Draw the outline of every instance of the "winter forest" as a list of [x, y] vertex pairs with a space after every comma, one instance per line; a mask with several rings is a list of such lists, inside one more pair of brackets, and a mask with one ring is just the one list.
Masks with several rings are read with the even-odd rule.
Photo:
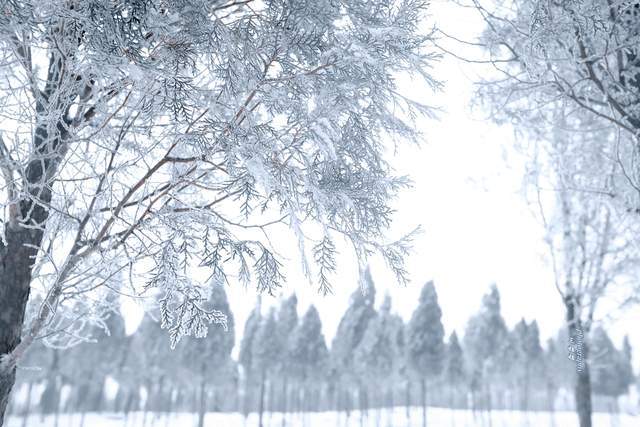
[[[233, 343], [234, 317], [222, 286], [215, 286], [208, 301], [226, 315], [229, 331], [213, 330], [203, 339], [185, 339], [171, 351], [165, 334], [151, 314], [143, 320], [135, 334], [127, 336], [120, 316], [107, 319], [109, 334], [97, 333], [98, 342], [89, 348], [75, 347], [63, 356], [62, 350], [43, 347], [28, 354], [24, 366], [41, 366], [43, 370], [21, 371], [15, 387], [18, 391], [10, 412], [18, 427], [46, 417], [53, 420], [53, 425], [89, 426], [95, 423], [87, 414], [101, 412], [117, 415], [120, 425], [181, 425], [181, 421], [204, 427], [207, 413], [232, 414], [261, 426], [314, 425], [305, 413], [331, 412], [326, 425], [369, 425], [373, 426], [420, 425], [425, 418], [428, 425], [450, 425], [460, 414], [423, 413], [423, 405], [469, 412], [459, 420], [488, 426], [492, 418], [499, 425], [537, 424], [534, 417], [501, 419], [500, 412], [549, 412], [545, 417], [563, 426], [563, 413], [576, 407], [570, 392], [576, 371], [566, 353], [567, 331], [560, 331], [543, 346], [536, 321], [522, 320], [509, 330], [501, 314], [499, 292], [495, 286], [482, 299], [479, 311], [472, 316], [461, 339], [455, 331], [445, 338], [435, 286], [431, 281], [422, 288], [418, 305], [407, 324], [392, 311], [392, 301], [388, 295], [377, 305], [375, 283], [366, 271], [367, 293], [356, 287], [329, 348], [324, 336], [318, 311], [313, 305], [299, 318], [295, 294], [263, 313], [258, 300], [245, 324], [241, 342]], [[622, 348], [616, 348], [604, 329], [596, 328], [592, 339], [594, 410], [607, 414], [607, 425], [617, 425], [635, 402], [621, 398], [635, 381], [631, 361], [632, 348], [627, 338]], [[233, 345], [239, 348], [237, 360], [231, 357]], [[181, 420], [179, 414], [194, 414]], [[233, 425], [231, 419], [219, 425]]]
[[342, 426], [411, 427], [632, 427], [640, 422], [640, 0], [0, 0], [0, 427]]

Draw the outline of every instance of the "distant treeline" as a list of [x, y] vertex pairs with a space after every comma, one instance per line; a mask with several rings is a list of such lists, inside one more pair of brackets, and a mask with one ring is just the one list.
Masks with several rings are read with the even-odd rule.
[[[198, 412], [229, 411], [249, 413], [283, 412], [288, 413], [329, 410], [366, 412], [381, 407], [431, 405], [487, 411], [494, 409], [542, 410], [571, 409], [576, 363], [567, 356], [577, 352], [564, 329], [542, 346], [536, 321], [521, 320], [512, 330], [507, 327], [501, 313], [499, 292], [495, 285], [483, 298], [480, 311], [470, 318], [461, 340], [456, 332], [445, 338], [436, 291], [432, 281], [424, 285], [418, 305], [408, 324], [393, 312], [391, 300], [387, 295], [376, 310], [374, 284], [368, 271], [365, 276], [366, 287], [357, 287], [329, 348], [323, 335], [320, 316], [313, 306], [299, 319], [295, 295], [284, 299], [278, 307], [263, 311], [258, 304], [247, 319], [236, 361], [230, 356], [235, 343], [234, 320], [223, 286], [214, 286], [208, 305], [227, 315], [227, 330], [212, 324], [205, 338], [186, 337], [171, 351], [166, 331], [150, 316], [145, 317], [135, 335], [126, 336], [122, 317], [112, 316], [109, 320], [109, 333], [96, 331], [97, 341], [62, 351], [40, 345], [34, 348], [20, 370], [12, 411], [13, 415], [108, 411], [128, 414], [133, 411], [161, 413], [179, 411]], [[622, 349], [616, 348], [603, 328], [595, 328], [590, 334], [590, 361], [596, 410], [616, 410], [616, 397], [626, 394], [634, 379], [630, 344], [626, 338]]]

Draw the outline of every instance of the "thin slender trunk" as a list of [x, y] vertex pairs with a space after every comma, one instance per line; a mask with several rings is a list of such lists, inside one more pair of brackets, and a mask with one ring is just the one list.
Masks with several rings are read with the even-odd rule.
[[489, 418], [489, 427], [492, 427], [492, 390], [490, 381], [486, 381], [487, 387], [487, 406]]
[[166, 421], [165, 424], [166, 427], [169, 427], [170, 425], [171, 416], [173, 412], [174, 400], [174, 390], [172, 389], [171, 388], [168, 396]]
[[263, 370], [261, 374], [260, 392], [259, 405], [259, 427], [263, 427], [263, 416], [264, 410], [265, 396], [265, 392], [266, 372]]
[[198, 423], [198, 427], [204, 427], [204, 421], [206, 410], [206, 384], [205, 377], [202, 375], [201, 379], [199, 395], [199, 400]]
[[450, 388], [450, 408], [452, 427], [456, 426], [455, 425], [455, 417], [454, 406], [456, 406], [454, 400], [455, 402], [455, 396], [457, 387], [451, 383]]
[[364, 400], [363, 387], [359, 383], [358, 388], [358, 397], [360, 413], [360, 427], [364, 427]]
[[411, 383], [409, 379], [407, 379], [406, 384], [405, 393], [405, 397], [406, 419], [408, 424], [410, 424], [411, 417], [410, 413], [411, 399]]
[[421, 392], [422, 414], [422, 426], [425, 427], [427, 426], [427, 383], [425, 378], [421, 378], [420, 385], [421, 383]]
[[283, 377], [282, 400], [282, 427], [286, 427], [286, 422], [288, 398], [288, 376], [285, 374]]

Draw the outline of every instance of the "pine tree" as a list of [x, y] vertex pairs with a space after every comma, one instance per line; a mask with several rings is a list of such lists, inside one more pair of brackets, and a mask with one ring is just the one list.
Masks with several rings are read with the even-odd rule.
[[[311, 408], [311, 395], [320, 391], [320, 385], [324, 382], [329, 360], [329, 354], [325, 339], [322, 330], [322, 326], [319, 314], [316, 308], [312, 304], [303, 317], [300, 323], [294, 332], [291, 343], [290, 353], [293, 370], [302, 388], [302, 400], [306, 403], [304, 409], [308, 412]], [[318, 402], [313, 406], [317, 408]]]
[[493, 285], [489, 293], [483, 297], [480, 312], [472, 317], [467, 324], [464, 340], [464, 346], [468, 351], [471, 373], [475, 388], [484, 389], [485, 405], [490, 414], [492, 409], [492, 396], [491, 379], [501, 372], [501, 364], [508, 361], [508, 357], [505, 353], [509, 344], [507, 328], [500, 311], [500, 298], [497, 286]]
[[216, 398], [216, 384], [225, 384], [229, 379], [232, 367], [231, 354], [235, 341], [235, 324], [233, 314], [230, 308], [224, 286], [221, 282], [211, 286], [211, 295], [205, 308], [211, 310], [217, 310], [225, 315], [225, 326], [217, 325], [208, 329], [207, 337], [201, 338], [186, 337], [178, 345], [178, 352], [182, 353], [183, 366], [191, 367], [195, 378], [199, 379], [198, 389], [198, 427], [204, 427], [204, 417], [208, 406], [208, 399], [211, 394]]
[[629, 386], [635, 382], [635, 376], [633, 370], [633, 352], [632, 347], [630, 343], [628, 335], [625, 335], [623, 340], [622, 357], [621, 365], [622, 363], [622, 369], [621, 373], [623, 380], [623, 382], [627, 382]]
[[276, 364], [281, 351], [278, 340], [273, 338], [277, 328], [277, 322], [275, 314], [275, 310], [271, 308], [268, 313], [262, 320], [256, 331], [252, 344], [252, 355], [251, 366], [259, 381], [259, 399], [258, 403], [259, 421], [259, 427], [263, 427], [263, 418], [265, 410], [265, 402], [268, 386], [273, 377], [271, 374], [270, 368]]
[[[54, 350], [51, 370], [53, 376], [61, 374], [65, 381], [72, 385], [72, 404], [75, 410], [81, 414], [80, 426], [84, 426], [87, 412], [97, 412], [103, 410], [104, 398], [104, 390], [106, 379], [116, 368], [117, 356], [120, 350], [120, 340], [125, 334], [124, 320], [119, 312], [114, 310], [103, 320], [101, 327], [93, 327], [92, 340], [80, 344], [68, 350], [66, 357], [60, 349]], [[54, 387], [45, 391], [45, 395], [51, 401], [49, 410], [58, 415], [61, 389]], [[116, 303], [111, 299], [108, 303], [113, 307]], [[59, 378], [58, 385], [62, 385]]]
[[528, 412], [534, 372], [535, 373], [540, 368], [543, 352], [539, 338], [539, 331], [537, 323], [534, 319], [529, 325], [523, 318], [516, 325], [512, 334], [512, 338], [515, 345], [514, 352], [511, 356], [515, 362], [511, 365], [515, 368], [513, 373], [515, 379], [521, 388], [520, 393], [520, 409]]
[[254, 361], [254, 343], [262, 319], [261, 312], [261, 308], [260, 299], [246, 320], [239, 352], [238, 361], [243, 370], [244, 382], [244, 388], [243, 411], [246, 418], [253, 407], [253, 398], [252, 394], [253, 386], [256, 380], [255, 376]]
[[444, 355], [445, 351], [444, 340], [444, 329], [441, 321], [442, 313], [438, 301], [434, 284], [431, 280], [423, 287], [418, 304], [409, 323], [407, 340], [409, 361], [412, 369], [420, 381], [421, 387], [423, 414], [423, 427], [427, 426], [427, 405], [428, 383], [441, 374], [444, 366]]
[[555, 411], [555, 402], [557, 391], [561, 388], [569, 390], [573, 387], [576, 379], [576, 364], [568, 356], [568, 343], [569, 341], [567, 328], [560, 329], [555, 337], [548, 339], [542, 362], [544, 375], [544, 381], [546, 385], [547, 404], [550, 411]]
[[623, 394], [627, 393], [629, 387], [633, 382], [631, 362], [624, 350], [621, 351], [616, 348], [605, 330], [601, 327], [598, 327], [593, 330], [591, 340], [592, 361], [591, 365], [592, 369], [592, 389], [594, 393], [610, 397], [613, 408], [617, 410], [617, 397]]
[[293, 334], [298, 326], [297, 297], [293, 294], [281, 303], [277, 316], [277, 334], [282, 350], [277, 366], [273, 367], [280, 373], [282, 383], [281, 398], [281, 408], [283, 413], [282, 422], [282, 427], [286, 426], [286, 416], [289, 409], [289, 382], [291, 378], [290, 370], [292, 361], [291, 352]]
[[402, 329], [397, 330], [402, 323], [398, 323], [398, 317], [391, 313], [391, 298], [387, 294], [380, 308], [379, 314], [368, 323], [367, 329], [361, 341], [355, 351], [356, 369], [363, 382], [371, 387], [373, 392], [378, 392], [378, 399], [387, 397], [392, 400], [393, 389], [401, 368], [402, 350], [399, 346], [399, 340]]
[[348, 413], [351, 405], [351, 386], [355, 384], [361, 397], [360, 402], [361, 409], [363, 409], [362, 389], [355, 374], [355, 363], [354, 352], [362, 339], [369, 323], [377, 314], [374, 307], [375, 299], [375, 286], [368, 267], [364, 274], [364, 290], [360, 286], [351, 296], [350, 303], [340, 322], [331, 347], [333, 367], [341, 385], [343, 395], [346, 400], [344, 406]]
[[444, 372], [445, 378], [451, 389], [450, 400], [450, 407], [452, 408], [456, 407], [455, 396], [458, 394], [459, 388], [465, 381], [466, 376], [465, 369], [465, 362], [463, 353], [457, 334], [454, 330], [450, 335], [446, 349], [446, 362]]

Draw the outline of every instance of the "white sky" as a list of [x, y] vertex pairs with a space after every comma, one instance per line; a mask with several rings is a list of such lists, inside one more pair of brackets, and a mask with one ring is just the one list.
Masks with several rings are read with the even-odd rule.
[[[422, 285], [430, 279], [434, 279], [443, 313], [443, 321], [447, 335], [454, 329], [462, 336], [467, 319], [478, 310], [482, 297], [492, 283], [497, 283], [502, 299], [502, 311], [508, 325], [512, 326], [522, 318], [538, 321], [543, 341], [560, 328], [564, 314], [549, 266], [543, 259], [542, 230], [520, 193], [523, 159], [513, 150], [514, 138], [511, 129], [495, 125], [480, 113], [471, 113], [469, 105], [472, 94], [473, 68], [450, 57], [435, 65], [434, 76], [447, 82], [444, 91], [435, 95], [417, 82], [403, 82], [404, 89], [423, 102], [445, 108], [438, 121], [426, 120], [419, 124], [427, 139], [421, 147], [402, 146], [391, 160], [398, 173], [410, 175], [415, 187], [403, 192], [395, 205], [398, 211], [390, 239], [421, 225], [425, 231], [416, 241], [413, 254], [407, 261], [412, 283], [407, 287], [400, 287], [380, 259], [372, 260], [371, 267], [379, 302], [386, 291], [392, 296], [395, 311], [408, 320], [415, 307]], [[312, 302], [320, 312], [325, 336], [330, 344], [351, 294], [357, 286], [357, 263], [348, 251], [339, 256], [339, 273], [335, 280], [335, 294], [323, 298], [302, 274], [295, 240], [284, 232], [276, 237], [282, 252], [290, 257], [287, 267], [288, 283], [282, 294], [298, 293], [300, 316]], [[464, 11], [447, 2], [435, 1], [432, 11], [436, 23], [448, 33], [469, 41], [478, 33], [482, 25], [472, 11]], [[256, 300], [256, 291], [236, 285], [227, 290], [236, 321], [238, 341], [245, 321]], [[609, 327], [618, 346], [624, 334], [630, 334], [635, 350], [636, 363], [640, 362], [640, 332], [630, 326], [640, 324], [640, 313], [635, 311]], [[279, 300], [263, 295], [263, 304], [269, 306]]]

